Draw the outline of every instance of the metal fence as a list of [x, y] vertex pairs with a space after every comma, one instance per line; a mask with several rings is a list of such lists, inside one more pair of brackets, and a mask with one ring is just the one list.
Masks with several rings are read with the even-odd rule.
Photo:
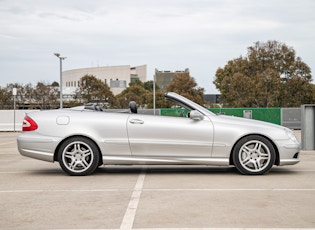
[[281, 125], [293, 129], [301, 129], [301, 108], [282, 108], [281, 111]]

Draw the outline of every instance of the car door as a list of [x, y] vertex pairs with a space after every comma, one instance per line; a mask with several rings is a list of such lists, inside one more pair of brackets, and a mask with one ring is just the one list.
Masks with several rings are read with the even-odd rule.
[[150, 156], [155, 157], [159, 156], [164, 157], [168, 156], [171, 157], [211, 157], [213, 139], [213, 126], [211, 121], [206, 116], [201, 120], [199, 121], [184, 117], [176, 117], [158, 116], [135, 114], [131, 114], [127, 121], [127, 127], [130, 147], [133, 156]]

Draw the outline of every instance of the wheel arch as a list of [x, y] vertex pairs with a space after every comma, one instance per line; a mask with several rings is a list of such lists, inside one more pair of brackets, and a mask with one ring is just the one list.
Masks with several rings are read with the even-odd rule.
[[233, 152], [236, 146], [239, 141], [250, 136], [260, 136], [266, 139], [271, 143], [275, 150], [276, 156], [275, 162], [274, 165], [279, 165], [280, 161], [279, 152], [278, 148], [274, 142], [268, 137], [264, 135], [260, 134], [252, 133], [253, 134], [248, 134], [239, 138], [234, 144], [231, 150], [229, 159], [229, 163], [230, 165], [234, 165], [233, 158]]
[[99, 156], [99, 165], [102, 165], [103, 164], [102, 153], [100, 148], [98, 144], [91, 138], [87, 136], [81, 135], [71, 135], [73, 136], [69, 136], [62, 140], [57, 146], [54, 152], [54, 161], [58, 161], [58, 152], [60, 148], [61, 145], [66, 141], [71, 138], [79, 137], [88, 139], [94, 143], [98, 150]]

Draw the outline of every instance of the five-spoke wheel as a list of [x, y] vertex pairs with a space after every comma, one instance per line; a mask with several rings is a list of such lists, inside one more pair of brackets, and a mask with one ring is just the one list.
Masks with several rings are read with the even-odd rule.
[[265, 137], [255, 135], [251, 135], [244, 138], [239, 141], [236, 145], [233, 152], [233, 160], [235, 165], [239, 172], [243, 174], [254, 175], [259, 175], [267, 173], [275, 163], [275, 158], [276, 154], [273, 146], [268, 139], [264, 138]]
[[60, 147], [58, 153], [58, 160], [60, 165], [64, 171], [71, 175], [87, 175], [91, 174], [95, 171], [98, 166], [99, 160], [99, 154], [97, 146], [90, 140], [86, 138], [80, 137], [74, 137], [65, 141]]

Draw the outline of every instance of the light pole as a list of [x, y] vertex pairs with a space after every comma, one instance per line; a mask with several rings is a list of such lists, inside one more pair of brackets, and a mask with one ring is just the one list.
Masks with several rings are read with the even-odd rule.
[[66, 59], [66, 57], [61, 57], [59, 53], [54, 53], [54, 55], [58, 57], [60, 61], [60, 109], [64, 108], [63, 107], [63, 102], [62, 97], [63, 99], [62, 90], [62, 60]]

